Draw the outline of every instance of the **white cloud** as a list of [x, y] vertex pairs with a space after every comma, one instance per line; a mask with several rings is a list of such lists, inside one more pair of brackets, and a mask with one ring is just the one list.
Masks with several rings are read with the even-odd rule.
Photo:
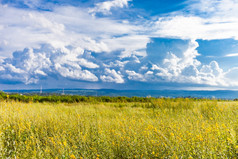
[[61, 51], [63, 51], [63, 54], [60, 56], [59, 54], [54, 60], [54, 62], [57, 63], [64, 64], [75, 67], [76, 68], [80, 68], [78, 69], [82, 68], [80, 66], [92, 69], [94, 69], [100, 67], [96, 64], [87, 60], [88, 59], [80, 58], [83, 56], [84, 52], [84, 50], [82, 50], [82, 49], [78, 47], [79, 48], [73, 49], [69, 49], [65, 48]]
[[[187, 41], [189, 40], [179, 40], [177, 39], [173, 40], [169, 43], [164, 43], [162, 38], [161, 40], [162, 42], [158, 44], [163, 45], [163, 49], [158, 49], [158, 55], [164, 58], [156, 63], [156, 60], [153, 61], [154, 63], [145, 64], [144, 62], [138, 72], [131, 70], [130, 71], [126, 70], [126, 74], [128, 75], [128, 79], [136, 81], [164, 82], [182, 83], [199, 84], [217, 86], [221, 86], [226, 87], [233, 84], [228, 82], [226, 75], [227, 73], [221, 69], [216, 61], [212, 61], [209, 65], [205, 65], [196, 59], [199, 55], [197, 51], [198, 43], [193, 40]], [[156, 58], [153, 54], [153, 58], [157, 59]], [[174, 50], [174, 52], [168, 50]], [[165, 54], [165, 56], [162, 55]], [[147, 58], [150, 59], [150, 57]]]
[[233, 53], [225, 55], [225, 57], [234, 57], [238, 56], [238, 53]]
[[[169, 14], [154, 21], [156, 17], [152, 17], [151, 20], [134, 22], [122, 20], [115, 20], [109, 16], [105, 17], [98, 17], [96, 13], [101, 13], [105, 15], [110, 15], [112, 9], [127, 7], [130, 0], [113, 0], [97, 3], [88, 13], [88, 9], [78, 7], [62, 6], [56, 6], [50, 11], [43, 11], [18, 9], [13, 7], [0, 5], [0, 39], [0, 57], [4, 57], [0, 62], [1, 79], [19, 81], [27, 84], [36, 83], [43, 78], [47, 78], [50, 76], [62, 77], [79, 81], [85, 81], [96, 82], [100, 79], [104, 82], [125, 83], [125, 79], [136, 81], [149, 82], [167, 82], [201, 84], [219, 86], [229, 86], [234, 85], [238, 86], [237, 79], [237, 68], [230, 69], [228, 72], [223, 71], [217, 62], [213, 61], [207, 65], [202, 64], [197, 58], [199, 55], [197, 51], [198, 43], [194, 40], [199, 39], [220, 39], [231, 38], [238, 39], [238, 0], [217, 0], [205, 1], [207, 0], [196, 1], [186, 9], [186, 12], [180, 11]], [[165, 47], [165, 50], [158, 50], [158, 55], [151, 55], [147, 52], [148, 43], [152, 42], [151, 37], [161, 37], [183, 39], [188, 39], [182, 44], [174, 43]], [[38, 5], [39, 1], [26, 0], [23, 2], [31, 8], [33, 8]], [[227, 54], [226, 57], [233, 57], [238, 55], [234, 53], [232, 54]]]
[[47, 76], [47, 74], [41, 70], [35, 70], [34, 73], [37, 74], [44, 76]]
[[[197, 52], [196, 48], [198, 47], [198, 43], [196, 41], [192, 40], [185, 43], [183, 47], [182, 45], [174, 46], [169, 46], [171, 45], [170, 43], [167, 47], [167, 49], [171, 49], [171, 47], [175, 47], [175, 50], [181, 50], [177, 52], [168, 52], [166, 53], [167, 50], [164, 50], [167, 55], [165, 57], [162, 61], [162, 63], [160, 63], [157, 65], [152, 65], [152, 70], [158, 70], [157, 76], [159, 76], [163, 77], [163, 79], [175, 81], [180, 77], [183, 72], [184, 75], [187, 71], [183, 70], [186, 69], [188, 69], [190, 66], [197, 67], [201, 64], [196, 58], [199, 54]], [[184, 49], [180, 49], [178, 48], [183, 48], [184, 47]]]
[[[95, 82], [99, 80], [94, 73], [87, 69], [92, 69], [99, 68], [99, 66], [93, 62], [89, 61], [91, 59], [83, 59], [84, 53], [82, 49], [76, 48], [66, 49], [68, 48], [60, 49], [55, 49], [49, 45], [44, 45], [39, 49], [25, 49], [22, 51], [14, 52], [12, 58], [7, 58], [3, 60], [1, 68], [2, 74], [5, 75], [0, 77], [3, 79], [8, 79], [18, 81], [27, 84], [38, 82], [41, 78], [46, 77], [53, 75], [61, 76], [66, 78], [71, 79]], [[82, 69], [83, 66], [86, 69]], [[18, 77], [15, 80], [14, 77]]]
[[197, 13], [202, 14], [205, 16], [210, 16], [227, 17], [232, 17], [236, 16], [237, 18], [238, 14], [237, 12], [238, 6], [238, 1], [236, 0], [208, 0], [210, 1], [204, 0], [195, 0], [195, 3], [191, 4], [188, 9], [190, 10], [190, 12], [194, 13], [199, 12]]
[[0, 66], [0, 71], [4, 71], [5, 70], [3, 66]]
[[[116, 56], [108, 57], [109, 65], [106, 64], [100, 59], [109, 53], [99, 54], [98, 59], [84, 51], [84, 50], [78, 47], [73, 49], [73, 47], [56, 49], [49, 45], [44, 45], [37, 49], [25, 49], [22, 51], [14, 52], [12, 58], [3, 59], [1, 66], [1, 79], [19, 81], [25, 83], [25, 84], [36, 83], [43, 78], [58, 76], [79, 81], [97, 82], [99, 77], [104, 82], [121, 83], [125, 83], [124, 77], [131, 81], [150, 82], [165, 82], [182, 83], [201, 84], [217, 86], [223, 86], [238, 85], [233, 76], [238, 71], [234, 70], [230, 70], [226, 73], [221, 69], [216, 61], [212, 61], [209, 65], [203, 65], [196, 59], [199, 55], [196, 49], [198, 45], [196, 41], [182, 40], [178, 41], [176, 38], [175, 41], [179, 44], [168, 43], [163, 47], [167, 48], [158, 54], [166, 54], [161, 61], [156, 63], [156, 56], [153, 64], [149, 59], [149, 57], [143, 57], [139, 58], [135, 55], [128, 57], [121, 58]], [[169, 51], [167, 50], [175, 50], [175, 52]]]
[[134, 71], [126, 70], [126, 72], [128, 75], [128, 79], [136, 81], [141, 81], [145, 82], [146, 81], [145, 77], [141, 74], [137, 73]]
[[198, 69], [194, 66], [192, 65], [186, 67], [181, 71], [181, 75], [186, 76], [192, 77], [190, 76], [194, 77], [197, 77], [199, 73]]
[[72, 79], [81, 80], [90, 81], [94, 82], [99, 80], [98, 79], [94, 74], [87, 70], [81, 70], [81, 69], [77, 67], [78, 68], [68, 67], [70, 66], [65, 67], [59, 64], [56, 64], [55, 66], [56, 72], [57, 70], [59, 74], [64, 77]]
[[51, 12], [47, 11], [38, 11], [18, 9], [13, 7], [0, 5], [0, 13], [1, 17], [0, 25], [2, 26], [0, 30], [1, 38], [2, 49], [0, 51], [0, 56], [10, 57], [11, 53], [17, 50], [21, 50], [28, 47], [39, 48], [41, 44], [49, 44], [56, 48], [63, 48], [68, 46], [79, 47], [83, 49], [98, 53], [105, 52], [111, 52], [120, 50], [124, 50], [127, 53], [139, 51], [146, 48], [146, 44], [150, 39], [146, 36], [137, 35], [138, 31], [142, 27], [127, 23], [127, 24], [117, 20], [112, 20], [108, 18], [101, 18], [93, 17], [89, 14], [88, 14], [84, 8], [68, 7], [64, 6], [60, 7], [55, 7]]
[[237, 86], [238, 84], [238, 67], [233, 67], [235, 68], [230, 69], [226, 72], [224, 76], [225, 76], [227, 83], [232, 86]]
[[[122, 57], [127, 57], [132, 55], [133, 54], [135, 55], [146, 56], [146, 54], [145, 50], [147, 46], [147, 42], [148, 44], [150, 42], [150, 38], [146, 35], [133, 35], [129, 36], [125, 36], [111, 39], [106, 39], [102, 41], [106, 44], [108, 45], [106, 46], [110, 46], [116, 50], [123, 50], [121, 56]], [[131, 45], [128, 45], [129, 44]], [[127, 47], [124, 47], [125, 46]]]
[[103, 82], [111, 82], [120, 83], [124, 83], [124, 80], [120, 72], [119, 71], [115, 71], [114, 69], [111, 70], [107, 68], [105, 70], [105, 74], [107, 75], [101, 75], [100, 78]]
[[147, 70], [146, 75], [153, 75], [154, 72], [150, 71], [148, 71]]
[[110, 10], [113, 8], [121, 8], [126, 7], [128, 6], [128, 2], [133, 0], [112, 0], [110, 1], [100, 2], [94, 5], [96, 6], [94, 8], [90, 8], [89, 11], [90, 14], [91, 12], [93, 16], [94, 15], [97, 13], [103, 13], [104, 15], [111, 14]]
[[131, 61], [122, 61], [116, 60], [111, 62], [107, 65], [108, 64], [103, 64], [104, 67], [110, 67], [114, 68], [119, 67], [120, 68], [124, 68], [125, 65], [129, 62]]
[[224, 77], [224, 73], [222, 69], [221, 69], [216, 61], [211, 61], [209, 65], [203, 65], [202, 68], [201, 68], [198, 76], [201, 81], [199, 82], [204, 83], [210, 85], [215, 85], [220, 86], [218, 85], [227, 86], [230, 85], [226, 81]]
[[158, 31], [151, 33], [154, 35], [165, 37], [174, 37], [186, 39], [209, 39], [207, 40], [216, 39], [220, 39], [233, 38], [238, 39], [238, 27], [236, 27], [238, 24], [238, 0], [195, 0], [195, 3], [190, 4], [185, 10], [172, 13], [167, 17], [159, 17], [157, 22], [155, 22], [154, 29]]
[[155, 25], [156, 31], [155, 35], [165, 37], [174, 37], [186, 39], [207, 39], [205, 40], [220, 39], [233, 38], [238, 39], [238, 28], [236, 27], [238, 24], [238, 17], [228, 18], [215, 17], [209, 18], [203, 18], [195, 16], [174, 16], [176, 17], [163, 18], [157, 21]]
[[89, 68], [96, 69], [94, 68], [99, 68], [99, 66], [98, 65], [93, 63], [94, 62], [90, 62], [85, 59], [81, 58], [82, 59], [78, 59], [78, 60], [79, 65]]
[[8, 71], [15, 73], [20, 74], [23, 73], [21, 74], [25, 73], [25, 71], [19, 68], [17, 68], [11, 64], [6, 64], [5, 67], [5, 69], [10, 70]]

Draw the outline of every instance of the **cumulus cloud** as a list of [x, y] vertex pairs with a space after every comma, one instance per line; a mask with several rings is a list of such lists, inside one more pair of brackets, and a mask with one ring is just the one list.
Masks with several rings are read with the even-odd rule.
[[90, 12], [93, 16], [94, 15], [97, 13], [101, 13], [105, 15], [110, 14], [111, 14], [110, 10], [113, 8], [121, 8], [126, 7], [128, 6], [128, 2], [133, 0], [111, 0], [113, 1], [108, 1], [96, 3], [94, 8], [90, 8], [89, 10], [89, 14]]
[[238, 84], [237, 80], [238, 82], [238, 67], [233, 67], [235, 68], [230, 69], [226, 72], [225, 72], [224, 76], [225, 76], [227, 83], [229, 80], [229, 85], [233, 86], [237, 86]]
[[107, 68], [105, 70], [105, 75], [101, 75], [100, 78], [102, 81], [107, 82], [123, 83], [124, 83], [124, 80], [120, 72], [119, 71], [115, 71], [114, 69], [111, 70]]
[[146, 81], [145, 77], [141, 74], [137, 73], [134, 71], [126, 70], [126, 72], [128, 75], [128, 79], [136, 81], [144, 81], [145, 82]]
[[[49, 45], [44, 45], [39, 49], [25, 49], [21, 51], [14, 52], [12, 58], [6, 58], [2, 63], [1, 69], [1, 74], [5, 75], [0, 77], [4, 79], [11, 79], [14, 77], [19, 77], [17, 78], [19, 82], [23, 82], [27, 84], [33, 83], [37, 83], [40, 79], [53, 74], [57, 75], [71, 79], [89, 81], [98, 81], [98, 78], [88, 69], [94, 69], [99, 67], [98, 65], [83, 58], [84, 53], [80, 48], [70, 49], [65, 48], [63, 49], [55, 49]], [[85, 66], [85, 69], [81, 68]]]
[[[36, 83], [43, 79], [51, 78], [63, 78], [78, 81], [122, 83], [129, 81], [152, 82], [159, 83], [164, 82], [200, 84], [218, 86], [238, 86], [237, 79], [237, 68], [232, 68], [225, 72], [216, 61], [212, 61], [208, 64], [201, 63], [197, 57], [201, 55], [196, 51], [199, 45], [196, 39], [220, 39], [231, 38], [238, 39], [238, 29], [237, 0], [214, 0], [210, 1], [200, 0], [196, 0], [184, 10], [169, 14], [166, 16], [154, 17], [144, 21], [131, 21], [126, 23], [121, 19], [117, 19], [110, 18], [111, 9], [127, 7], [130, 0], [114, 0], [97, 3], [92, 9], [68, 6], [56, 6], [51, 11], [27, 10], [22, 9], [0, 4], [0, 32], [1, 36], [0, 41], [0, 61], [0, 79], [22, 82], [26, 84]], [[156, 52], [150, 52], [148, 48], [153, 42], [152, 38], [157, 39], [157, 48]], [[25, 3], [30, 8], [37, 6], [39, 1], [26, 0]], [[238, 56], [234, 53], [225, 55], [228, 57]], [[108, 16], [97, 16], [98, 13]]]
[[82, 70], [79, 66], [75, 68], [76, 67], [72, 67], [65, 65], [67, 66], [63, 66], [59, 64], [56, 64], [55, 66], [55, 70], [62, 76], [67, 78], [79, 80], [92, 81], [98, 81], [98, 79], [94, 74], [87, 70]]
[[[221, 69], [216, 61], [212, 61], [207, 65], [202, 64], [202, 63], [196, 59], [199, 55], [197, 51], [198, 43], [193, 40], [188, 40], [170, 39], [170, 42], [168, 44], [167, 39], [160, 39], [160, 42], [157, 41], [158, 45], [162, 45], [161, 46], [156, 55], [149, 55], [145, 58], [141, 64], [141, 68], [136, 71], [132, 70], [126, 70], [125, 72], [127, 75], [128, 79], [135, 81], [152, 82], [159, 82], [188, 83], [199, 84], [217, 86], [229, 86], [235, 83], [228, 80], [228, 74], [230, 75], [232, 71], [224, 72], [222, 68]], [[178, 45], [174, 45], [175, 42]], [[152, 57], [153, 61], [150, 61]]]
[[[43, 79], [51, 77], [62, 77], [71, 80], [95, 82], [99, 81], [122, 84], [128, 81], [151, 82], [164, 82], [201, 84], [217, 86], [224, 86], [237, 85], [235, 73], [236, 74], [238, 69], [232, 69], [226, 72], [221, 69], [216, 61], [211, 61], [211, 64], [205, 65], [196, 59], [199, 55], [197, 51], [198, 43], [193, 40], [186, 40], [170, 39], [170, 43], [166, 43], [167, 39], [160, 39], [161, 43], [157, 44], [163, 46], [163, 49], [159, 50], [156, 55], [141, 56], [133, 55], [129, 57], [110, 56], [104, 61], [100, 61], [109, 53], [91, 54], [79, 47], [55, 48], [50, 45], [43, 45], [38, 49], [27, 48], [22, 51], [13, 52], [13, 57], [4, 59], [0, 65], [1, 79], [22, 82], [26, 84], [36, 83]], [[156, 58], [157, 55], [160, 58]]]

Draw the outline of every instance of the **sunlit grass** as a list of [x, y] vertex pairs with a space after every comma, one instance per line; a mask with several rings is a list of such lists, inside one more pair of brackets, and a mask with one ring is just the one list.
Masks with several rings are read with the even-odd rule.
[[175, 101], [168, 99], [157, 99], [149, 103], [102, 103], [92, 104], [88, 103], [72, 104], [49, 104], [10, 102], [2, 101], [0, 104], [0, 158], [103, 158], [236, 158], [238, 154], [238, 102], [218, 102], [213, 100], [207, 101], [195, 101], [188, 99], [180, 99]]

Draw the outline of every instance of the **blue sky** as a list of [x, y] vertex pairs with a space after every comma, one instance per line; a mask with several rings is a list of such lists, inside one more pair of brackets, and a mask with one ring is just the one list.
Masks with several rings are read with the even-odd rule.
[[41, 84], [45, 88], [53, 88], [118, 89], [194, 89], [199, 90], [210, 89], [238, 89], [238, 83], [238, 0], [152, 0], [148, 1], [140, 0], [14, 0], [0, 0], [0, 89], [31, 89], [40, 88]]

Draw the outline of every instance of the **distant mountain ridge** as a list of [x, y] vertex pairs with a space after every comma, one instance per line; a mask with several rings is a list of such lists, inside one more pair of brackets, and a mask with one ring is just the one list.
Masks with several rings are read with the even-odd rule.
[[[229, 99], [233, 99], [238, 98], [238, 91], [226, 90], [214, 90], [216, 91], [198, 90], [194, 91], [188, 90], [124, 90], [104, 89], [43, 89], [42, 92], [43, 95], [52, 94], [60, 94], [71, 95], [92, 96], [109, 96], [113, 97], [116, 96], [120, 96], [133, 97], [131, 96], [146, 97], [150, 96], [153, 97], [172, 97], [170, 98], [179, 97], [185, 97], [206, 98], [210, 98]], [[35, 89], [31, 90], [5, 90], [3, 91], [9, 93], [30, 94], [41, 94], [41, 90], [39, 89]]]

